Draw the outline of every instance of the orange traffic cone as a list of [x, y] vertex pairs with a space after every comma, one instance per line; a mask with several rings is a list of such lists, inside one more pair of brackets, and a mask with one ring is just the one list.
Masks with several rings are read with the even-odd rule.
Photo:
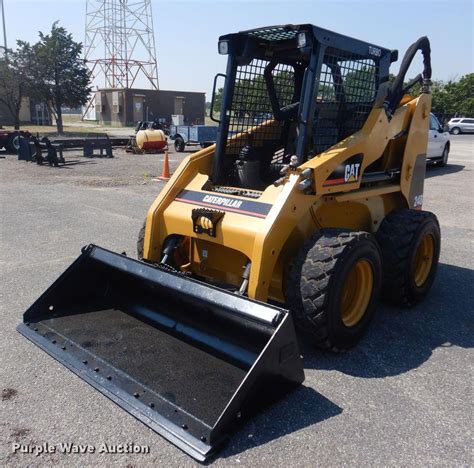
[[163, 164], [162, 175], [158, 177], [158, 179], [163, 180], [169, 180], [170, 178], [169, 159], [168, 155], [168, 151], [165, 151], [165, 155], [164, 157]]

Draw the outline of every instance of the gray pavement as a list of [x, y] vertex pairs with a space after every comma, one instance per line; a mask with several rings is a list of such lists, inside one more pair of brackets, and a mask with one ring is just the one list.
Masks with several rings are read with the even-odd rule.
[[[472, 465], [473, 303], [474, 264], [473, 251], [473, 203], [474, 136], [453, 136], [450, 163], [446, 168], [430, 167], [427, 174], [424, 209], [435, 212], [439, 218], [442, 231], [442, 250], [439, 272], [432, 292], [424, 303], [409, 311], [382, 306], [368, 334], [356, 348], [342, 355], [325, 354], [304, 344], [306, 381], [303, 386], [283, 401], [260, 414], [241, 428], [214, 461], [216, 465], [421, 465]], [[116, 159], [86, 161], [68, 152], [69, 165], [61, 170], [16, 161], [12, 156], [0, 160], [1, 259], [0, 368], [2, 397], [0, 403], [0, 464], [126, 465], [137, 466], [149, 464], [192, 465], [193, 461], [18, 334], [15, 329], [26, 309], [78, 255], [82, 246], [92, 242], [115, 251], [135, 253], [136, 236], [149, 206], [162, 186], [152, 178], [160, 173], [161, 156], [136, 156], [118, 153]], [[101, 443], [149, 445], [150, 454], [36, 454], [11, 453], [14, 442], [31, 445], [68, 443], [87, 444], [99, 447]], [[182, 156], [171, 154], [171, 165], [175, 168]]]

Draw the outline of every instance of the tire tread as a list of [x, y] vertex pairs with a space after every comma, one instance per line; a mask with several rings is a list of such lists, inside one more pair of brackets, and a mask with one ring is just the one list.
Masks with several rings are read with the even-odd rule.
[[146, 219], [143, 223], [142, 227], [140, 229], [139, 234], [137, 240], [137, 256], [138, 260], [142, 260], [143, 259], [144, 251], [144, 242], [146, 223]]
[[361, 231], [348, 231], [340, 229], [323, 229], [311, 237], [294, 259], [291, 265], [287, 283], [286, 294], [287, 304], [294, 315], [297, 326], [305, 333], [310, 336], [312, 340], [318, 347], [335, 351], [340, 351], [345, 348], [337, 347], [331, 342], [328, 326], [328, 310], [329, 292], [331, 278], [337, 268], [338, 260], [349, 249], [360, 240], [366, 238], [372, 238], [369, 233]]
[[383, 260], [384, 281], [382, 289], [382, 295], [388, 301], [398, 305], [408, 306], [415, 305], [410, 293], [410, 287], [407, 281], [407, 277], [406, 272], [409, 267], [410, 257], [410, 253], [413, 245], [414, 239], [421, 225], [429, 219], [433, 219], [438, 224], [437, 220], [433, 213], [425, 211], [418, 211], [410, 209], [398, 209], [391, 212], [383, 221], [377, 233], [377, 240], [382, 250]]

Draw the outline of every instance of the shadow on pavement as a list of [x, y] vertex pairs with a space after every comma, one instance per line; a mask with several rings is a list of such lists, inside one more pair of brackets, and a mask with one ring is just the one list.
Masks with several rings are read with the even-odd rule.
[[[365, 338], [354, 348], [343, 354], [335, 354], [319, 351], [307, 343], [301, 343], [304, 359], [305, 369], [328, 370], [336, 370], [348, 375], [364, 378], [379, 378], [398, 375], [414, 369], [428, 360], [436, 348], [456, 346], [464, 348], [474, 348], [473, 317], [474, 301], [472, 285], [474, 281], [474, 270], [440, 263], [436, 281], [430, 294], [422, 304], [410, 309], [402, 309], [382, 304], [371, 328]], [[231, 437], [231, 444], [218, 454], [218, 458], [226, 458], [325, 420], [342, 413], [341, 408], [313, 389], [303, 385], [269, 408], [262, 407], [257, 416], [243, 424], [240, 430]]]
[[445, 175], [459, 172], [465, 169], [465, 165], [453, 164], [449, 164], [449, 162], [447, 166], [442, 167], [432, 163], [427, 165], [426, 178], [428, 178]]
[[337, 370], [349, 375], [365, 378], [378, 378], [398, 375], [416, 368], [428, 360], [436, 348], [456, 346], [464, 348], [474, 348], [473, 318], [474, 314], [474, 297], [472, 285], [474, 284], [474, 270], [440, 263], [436, 280], [432, 290], [423, 303], [411, 309], [405, 309], [382, 305], [366, 337], [353, 349], [343, 354], [337, 355], [317, 351], [306, 343], [302, 346], [305, 359], [305, 368], [331, 370]]
[[[219, 458], [226, 458], [242, 452], [248, 449], [262, 445], [266, 443], [341, 414], [343, 410], [328, 399], [311, 388], [302, 385], [272, 406], [262, 410], [250, 420], [243, 423], [242, 427], [231, 436], [231, 443], [215, 455]], [[210, 463], [216, 460], [211, 458]]]
[[95, 161], [87, 160], [83, 161], [79, 160], [65, 160], [67, 161], [63, 164], [62, 164], [57, 167], [54, 168], [57, 169], [72, 169], [71, 165], [72, 166], [81, 165], [93, 164], [97, 164], [96, 163]]

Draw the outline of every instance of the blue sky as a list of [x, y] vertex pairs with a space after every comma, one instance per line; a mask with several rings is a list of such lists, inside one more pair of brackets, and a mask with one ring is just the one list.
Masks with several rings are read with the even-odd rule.
[[[154, 17], [160, 87], [166, 89], [201, 91], [210, 92], [214, 75], [225, 70], [225, 57], [217, 55], [217, 40], [219, 35], [260, 26], [291, 23], [312, 23], [360, 39], [400, 51], [400, 61], [406, 48], [420, 36], [426, 35], [431, 39], [433, 74], [434, 79], [449, 80], [474, 71], [473, 44], [474, 4], [473, 0], [410, 0], [378, 0], [360, 1], [356, 0], [274, 1], [255, 2], [251, 1], [169, 1], [153, 0]], [[4, 0], [7, 19], [7, 37], [11, 48], [17, 39], [33, 42], [37, 39], [37, 30], [47, 31], [56, 19], [73, 34], [76, 40], [83, 41], [84, 37], [86, 0]], [[408, 75], [415, 76], [421, 69], [421, 58], [412, 67]], [[392, 71], [397, 72], [398, 65], [394, 64]]]

